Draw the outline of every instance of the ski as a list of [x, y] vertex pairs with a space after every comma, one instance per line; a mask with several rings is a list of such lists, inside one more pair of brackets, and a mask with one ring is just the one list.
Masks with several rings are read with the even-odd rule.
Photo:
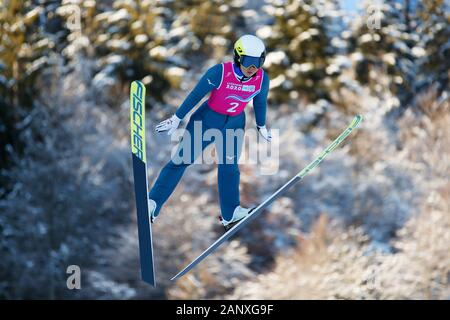
[[151, 225], [149, 217], [148, 200], [148, 190], [147, 167], [146, 155], [145, 132], [145, 101], [146, 87], [139, 81], [133, 81], [130, 90], [130, 124], [132, 157], [135, 195], [137, 216], [138, 232], [141, 270], [142, 280], [156, 287], [156, 281], [155, 277]]
[[171, 280], [175, 280], [186, 274], [211, 253], [238, 231], [254, 219], [268, 206], [281, 195], [304, 177], [313, 169], [332, 151], [357, 127], [362, 120], [362, 115], [357, 115], [346, 129], [315, 159], [295, 176], [281, 187], [267, 199], [254, 209], [243, 219], [231, 228], [194, 260], [171, 279]]

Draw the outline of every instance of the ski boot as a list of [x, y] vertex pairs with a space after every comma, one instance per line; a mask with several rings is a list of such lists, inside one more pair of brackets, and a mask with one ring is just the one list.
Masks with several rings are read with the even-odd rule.
[[148, 199], [148, 205], [150, 221], [152, 224], [156, 220], [157, 216], [154, 216], [155, 211], [157, 206], [155, 201], [151, 199]]
[[232, 228], [232, 227], [238, 223], [248, 215], [254, 208], [242, 208], [241, 206], [237, 206], [239, 207], [236, 207], [233, 213], [231, 220], [227, 221], [221, 216], [219, 218], [226, 231], [227, 231]]

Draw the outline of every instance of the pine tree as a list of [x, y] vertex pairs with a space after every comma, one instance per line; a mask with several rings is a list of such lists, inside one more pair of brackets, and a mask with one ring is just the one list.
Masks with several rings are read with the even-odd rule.
[[46, 38], [39, 32], [40, 24], [39, 20], [42, 9], [38, 6], [34, 5], [32, 1], [27, 1], [9, 0], [0, 9], [0, 37], [1, 42], [0, 51], [0, 57], [2, 77], [0, 80], [0, 85], [1, 95], [7, 102], [29, 106], [32, 105], [32, 95], [34, 88], [34, 81], [39, 73], [49, 60], [46, 58], [50, 49], [54, 44]]
[[[335, 80], [342, 70], [334, 62], [334, 57], [343, 50], [341, 35], [342, 17], [338, 9], [336, 1], [316, 0], [306, 0], [300, 1], [290, 0], [288, 1], [274, 1], [267, 11], [275, 16], [275, 23], [266, 40], [269, 46], [268, 65], [275, 91], [274, 96], [275, 100], [284, 101], [291, 99], [297, 99], [299, 95], [311, 101], [322, 99], [331, 100], [330, 91], [334, 89], [336, 84]], [[270, 48], [280, 49], [270, 53]]]
[[448, 90], [449, 83], [450, 57], [450, 4], [443, 0], [425, 0], [418, 3], [418, 16], [421, 22], [418, 29], [421, 41], [421, 47], [424, 48], [420, 67], [421, 79], [419, 86], [421, 88], [427, 87], [437, 81], [439, 91]]
[[365, 15], [356, 24], [351, 43], [351, 51], [360, 55], [356, 68], [356, 74], [357, 80], [371, 88], [374, 93], [380, 93], [384, 90], [380, 80], [380, 75], [387, 75], [388, 79], [387, 88], [398, 97], [401, 104], [406, 105], [414, 95], [415, 89], [415, 80], [417, 72], [416, 65], [416, 58], [413, 53], [421, 51], [416, 46], [419, 38], [415, 31], [416, 27], [415, 22], [411, 18], [414, 14], [410, 1], [387, 0], [382, 2], [365, 2]]
[[[20, 138], [20, 132], [26, 128], [31, 120], [31, 116], [34, 105], [34, 99], [37, 89], [35, 80], [48, 63], [48, 55], [54, 44], [39, 32], [39, 20], [41, 8], [30, 1], [8, 0], [3, 2], [0, 8], [0, 126], [0, 168], [6, 168], [10, 166], [11, 155], [21, 151], [22, 145]], [[0, 172], [0, 199], [9, 185], [2, 172]]]
[[171, 46], [177, 48], [177, 56], [182, 56], [187, 58], [191, 62], [186, 66], [199, 65], [208, 59], [222, 60], [224, 55], [229, 54], [232, 50], [232, 46], [240, 35], [235, 31], [246, 26], [245, 20], [242, 14], [242, 7], [246, 0], [221, 0], [207, 1], [197, 0], [183, 1], [167, 0], [159, 3], [161, 10], [165, 12], [164, 17], [164, 21], [165, 27], [169, 30], [167, 34], [170, 39]]
[[79, 60], [92, 61], [93, 70], [86, 70], [87, 73], [93, 73], [93, 86], [104, 91], [103, 97], [109, 96], [114, 97], [121, 83], [136, 79], [144, 79], [152, 96], [157, 100], [163, 100], [163, 93], [171, 86], [163, 70], [173, 65], [161, 59], [160, 48], [165, 42], [164, 35], [158, 30], [162, 19], [157, 8], [157, 1], [153, 0], [138, 1], [134, 0], [117, 0], [110, 2], [83, 1], [77, 4], [64, 1], [62, 5], [50, 8], [46, 13], [46, 20], [55, 15], [61, 18], [63, 31], [56, 29], [55, 34], [63, 44], [58, 51], [70, 62], [68, 66], [74, 66]]

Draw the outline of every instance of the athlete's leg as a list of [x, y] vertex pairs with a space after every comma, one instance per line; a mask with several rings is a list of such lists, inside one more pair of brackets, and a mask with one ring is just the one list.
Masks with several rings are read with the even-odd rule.
[[[245, 114], [243, 113], [235, 117], [230, 118], [223, 130], [224, 138], [224, 142], [222, 146], [218, 146], [216, 142], [216, 147], [219, 161], [218, 168], [218, 186], [222, 218], [228, 221], [232, 218], [235, 208], [240, 205], [239, 184], [240, 186], [240, 174], [238, 162], [241, 152], [244, 139]], [[231, 129], [227, 134], [226, 129]]]
[[[197, 121], [197, 127], [200, 123], [202, 134], [206, 129], [203, 120], [204, 109], [202, 105], [191, 117], [186, 127], [186, 132], [182, 139], [190, 139], [190, 144], [180, 142], [176, 155], [179, 155], [176, 159], [172, 158], [164, 167], [161, 171], [152, 188], [149, 193], [149, 198], [155, 201], [157, 206], [154, 214], [155, 218], [158, 215], [161, 208], [173, 192], [183, 175], [187, 167], [195, 161], [195, 160], [201, 153], [212, 141], [203, 141], [203, 139], [194, 136], [194, 125]], [[201, 142], [202, 144], [201, 148], [195, 148], [195, 141]], [[191, 153], [185, 157], [185, 152]]]

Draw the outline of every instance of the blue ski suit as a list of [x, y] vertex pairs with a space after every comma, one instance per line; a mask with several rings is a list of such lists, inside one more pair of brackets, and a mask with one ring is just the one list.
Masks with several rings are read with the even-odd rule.
[[[201, 127], [203, 133], [208, 129], [215, 129], [220, 130], [225, 141], [225, 129], [245, 129], [245, 112], [232, 116], [219, 113], [212, 110], [206, 100], [192, 115], [185, 129], [190, 133], [181, 138], [191, 139], [191, 143], [190, 159], [182, 162], [170, 160], [161, 171], [149, 193], [149, 198], [154, 200], [157, 205], [154, 215], [158, 215], [162, 207], [174, 190], [183, 175], [185, 170], [201, 153], [214, 139], [207, 141], [202, 140], [201, 148], [194, 148], [194, 140], [199, 139], [194, 134], [194, 123]], [[224, 141], [220, 145], [216, 143], [216, 149], [219, 159], [225, 155], [229, 158], [218, 163], [218, 187], [222, 217], [226, 220], [230, 220], [236, 207], [240, 205], [239, 187], [240, 175], [238, 164], [242, 143], [236, 139], [233, 150], [225, 150], [228, 142]], [[222, 80], [222, 64], [217, 64], [209, 69], [202, 77], [199, 82], [175, 113], [178, 118], [183, 119], [190, 110], [207, 94], [219, 86]], [[257, 126], [264, 126], [266, 118], [267, 98], [269, 87], [269, 78], [263, 70], [264, 74], [260, 92], [253, 99], [254, 112]], [[243, 75], [239, 67], [233, 65], [234, 72], [240, 79]], [[184, 150], [180, 147], [176, 153], [182, 157]]]

